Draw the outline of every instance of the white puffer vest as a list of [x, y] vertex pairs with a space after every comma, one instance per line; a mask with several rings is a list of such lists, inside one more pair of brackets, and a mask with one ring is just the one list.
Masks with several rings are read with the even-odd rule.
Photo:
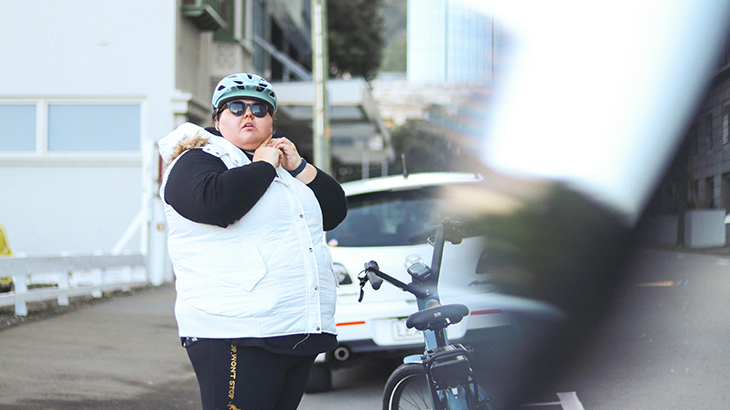
[[[164, 190], [170, 170], [178, 163], [176, 158], [166, 169], [160, 191], [168, 224], [168, 247], [176, 277], [177, 297], [175, 311], [180, 336], [214, 338], [268, 337], [302, 333], [336, 333], [334, 318], [336, 295], [336, 284], [330, 252], [324, 242], [321, 210], [313, 191], [279, 166], [277, 176], [264, 195], [244, 217], [226, 228], [193, 222], [183, 217], [164, 201]], [[237, 147], [222, 137], [215, 136], [194, 125], [198, 134], [210, 138], [202, 150], [221, 159], [229, 169], [251, 163], [248, 157]], [[189, 135], [192, 124], [186, 124], [160, 141], [160, 152], [169, 152], [169, 145]]]

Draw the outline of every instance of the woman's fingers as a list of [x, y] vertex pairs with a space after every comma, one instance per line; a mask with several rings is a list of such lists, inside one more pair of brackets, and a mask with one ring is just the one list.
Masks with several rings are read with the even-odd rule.
[[295, 169], [299, 165], [301, 161], [301, 157], [298, 152], [294, 143], [289, 140], [285, 137], [279, 137], [281, 138], [272, 139], [270, 143], [271, 146], [281, 151], [283, 155], [282, 160], [282, 166], [287, 170], [291, 170]]

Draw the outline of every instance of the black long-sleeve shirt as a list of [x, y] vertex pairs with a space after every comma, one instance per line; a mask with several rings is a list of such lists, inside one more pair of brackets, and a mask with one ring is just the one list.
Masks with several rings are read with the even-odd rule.
[[[180, 158], [171, 171], [165, 187], [165, 199], [181, 216], [196, 222], [225, 227], [242, 218], [261, 198], [277, 175], [274, 166], [264, 161], [259, 161], [243, 166], [230, 169], [218, 158], [199, 149], [192, 149]], [[318, 169], [315, 179], [308, 184], [319, 202], [322, 213], [324, 231], [334, 229], [347, 215], [347, 202], [343, 190], [334, 178]]]

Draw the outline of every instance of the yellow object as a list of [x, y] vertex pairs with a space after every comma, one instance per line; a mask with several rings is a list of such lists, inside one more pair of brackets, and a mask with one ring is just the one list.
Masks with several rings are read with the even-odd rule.
[[[12, 251], [11, 251], [4, 226], [0, 222], [0, 257], [7, 256], [12, 256]], [[4, 292], [11, 291], [13, 287], [12, 277], [0, 277], [0, 292]]]
[[12, 256], [12, 252], [10, 248], [8, 239], [7, 238], [7, 234], [3, 225], [0, 222], [0, 256]]

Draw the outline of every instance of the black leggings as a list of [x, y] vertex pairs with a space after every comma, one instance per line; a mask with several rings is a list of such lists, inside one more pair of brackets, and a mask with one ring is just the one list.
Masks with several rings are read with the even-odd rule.
[[258, 347], [235, 346], [221, 340], [200, 339], [186, 349], [199, 383], [203, 410], [293, 410], [297, 408], [304, 392], [309, 373], [316, 355], [300, 356], [275, 354]]

